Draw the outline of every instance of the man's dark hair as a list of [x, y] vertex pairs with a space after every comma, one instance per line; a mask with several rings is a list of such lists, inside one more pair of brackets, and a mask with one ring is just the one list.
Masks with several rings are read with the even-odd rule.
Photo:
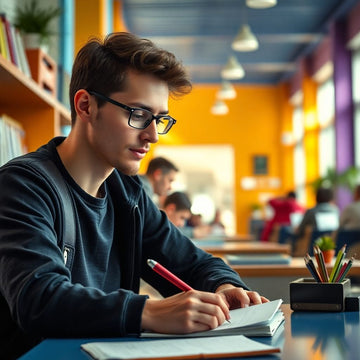
[[326, 203], [332, 201], [334, 198], [334, 194], [332, 189], [330, 188], [319, 188], [316, 193], [316, 202], [319, 203]]
[[176, 208], [177, 211], [185, 210], [189, 210], [190, 212], [191, 206], [191, 202], [188, 196], [183, 192], [175, 192], [167, 196], [164, 202], [164, 207], [168, 206], [170, 204], [174, 204]]
[[174, 171], [178, 172], [179, 170], [178, 169], [173, 163], [166, 159], [162, 157], [156, 157], [151, 160], [148, 165], [147, 172], [146, 170], [146, 175], [150, 175], [154, 173], [156, 170], [161, 169], [162, 173], [165, 174], [169, 173], [170, 171]]
[[[97, 38], [92, 38], [79, 51], [74, 62], [69, 92], [70, 99], [72, 123], [75, 123], [76, 115], [74, 104], [74, 97], [76, 92], [81, 89], [98, 92], [108, 96], [115, 92], [122, 91], [126, 88], [127, 70], [133, 70], [141, 74], [150, 74], [167, 83], [170, 94], [174, 96], [186, 94], [191, 91], [191, 83], [183, 65], [173, 54], [156, 46], [154, 43], [149, 40], [140, 38], [130, 33], [124, 32], [118, 32], [107, 35], [103, 41]], [[104, 104], [103, 100], [96, 98], [99, 106]]]
[[289, 191], [287, 195], [288, 198], [291, 198], [296, 199], [296, 193], [293, 191]]

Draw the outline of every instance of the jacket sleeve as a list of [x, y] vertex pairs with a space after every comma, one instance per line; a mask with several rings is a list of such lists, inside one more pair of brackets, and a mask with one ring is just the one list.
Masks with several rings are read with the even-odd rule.
[[167, 281], [163, 279], [146, 265], [146, 260], [149, 258], [156, 260], [195, 289], [205, 291], [213, 292], [221, 285], [227, 283], [247, 289], [249, 289], [236, 272], [231, 269], [224, 261], [211, 255], [196, 247], [190, 239], [186, 237], [183, 233], [168, 220], [165, 213], [157, 209], [155, 205], [145, 200], [145, 210], [143, 214], [145, 219], [144, 228], [144, 236], [142, 263], [142, 278], [153, 286], [164, 296], [168, 296], [180, 291]]
[[108, 336], [119, 336], [140, 333], [141, 315], [146, 297], [121, 289], [107, 293], [94, 288], [72, 283], [70, 271], [65, 267], [62, 252], [56, 242], [61, 231], [59, 202], [45, 182], [38, 178], [30, 171], [20, 167], [7, 166], [0, 169], [0, 293], [8, 305], [13, 320], [22, 331], [44, 337]]

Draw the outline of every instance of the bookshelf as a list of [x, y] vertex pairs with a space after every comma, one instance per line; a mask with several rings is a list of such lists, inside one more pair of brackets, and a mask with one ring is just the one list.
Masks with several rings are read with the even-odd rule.
[[0, 56], [0, 115], [4, 113], [15, 119], [22, 124], [25, 132], [25, 144], [29, 152], [35, 150], [40, 146], [47, 142], [53, 137], [61, 134], [61, 126], [70, 124], [70, 112], [51, 94], [42, 88], [32, 79], [28, 77], [15, 65], [8, 60]]

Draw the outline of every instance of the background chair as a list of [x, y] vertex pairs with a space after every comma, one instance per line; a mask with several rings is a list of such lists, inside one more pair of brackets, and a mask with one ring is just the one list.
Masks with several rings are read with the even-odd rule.
[[357, 253], [357, 258], [359, 258], [360, 256], [359, 247], [360, 249], [360, 229], [356, 230], [351, 230], [339, 229], [336, 234], [335, 236], [336, 244], [336, 252], [338, 252], [346, 243], [347, 247], [347, 257], [350, 257], [354, 255], [354, 253]]
[[334, 232], [331, 228], [331, 230], [324, 230], [320, 231], [318, 230], [314, 230], [312, 226], [306, 226], [304, 236], [295, 240], [294, 247], [293, 256], [301, 256], [301, 257], [306, 255], [307, 252], [311, 256], [313, 256], [313, 247], [316, 240], [317, 239], [322, 236], [329, 236], [334, 237]]

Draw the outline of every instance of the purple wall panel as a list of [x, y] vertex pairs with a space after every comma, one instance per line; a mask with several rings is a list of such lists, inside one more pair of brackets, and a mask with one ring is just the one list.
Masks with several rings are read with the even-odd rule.
[[[343, 171], [354, 164], [354, 150], [353, 127], [352, 81], [351, 74], [351, 54], [346, 48], [346, 23], [341, 21], [333, 24], [331, 30], [331, 35], [333, 43], [334, 82], [335, 88], [335, 117], [336, 139], [336, 167], [339, 172]], [[339, 191], [337, 195], [337, 203], [341, 209], [352, 200], [352, 194], [344, 189]]]

